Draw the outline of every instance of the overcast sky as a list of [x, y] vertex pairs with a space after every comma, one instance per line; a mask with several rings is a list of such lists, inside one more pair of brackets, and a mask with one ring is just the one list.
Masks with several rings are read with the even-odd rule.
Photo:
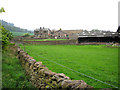
[[85, 29], [89, 30], [94, 29], [107, 30], [116, 31], [118, 26], [118, 1], [120, 0], [0, 0], [0, 7], [2, 7], [3, 6], [6, 12], [1, 14], [0, 17], [0, 19], [2, 19], [8, 22], [11, 22], [15, 24], [15, 26], [28, 29], [33, 30], [40, 27], [44, 27], [57, 30], [60, 28], [65, 29], [63, 30], [78, 29]]

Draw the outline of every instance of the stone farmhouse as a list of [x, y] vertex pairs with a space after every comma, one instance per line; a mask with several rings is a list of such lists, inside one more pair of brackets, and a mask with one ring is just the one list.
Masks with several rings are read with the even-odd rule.
[[44, 28], [40, 27], [39, 29], [34, 30], [34, 38], [48, 38], [51, 34], [51, 30], [48, 28], [46, 28], [42, 27]]

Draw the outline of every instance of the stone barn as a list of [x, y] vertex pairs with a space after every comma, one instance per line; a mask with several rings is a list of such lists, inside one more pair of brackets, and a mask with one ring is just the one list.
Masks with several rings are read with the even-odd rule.
[[73, 39], [77, 40], [78, 36], [80, 35], [78, 34], [82, 32], [82, 30], [59, 30], [55, 32], [54, 32], [53, 36], [56, 38], [63, 39]]
[[61, 30], [59, 30], [53, 33], [53, 37], [56, 39], [68, 39], [68, 37], [67, 33], [66, 33]]
[[68, 33], [66, 34], [70, 37], [68, 38], [71, 39], [77, 40], [77, 39], [79, 35], [83, 30], [82, 29], [80, 30], [63, 30], [63, 32]]

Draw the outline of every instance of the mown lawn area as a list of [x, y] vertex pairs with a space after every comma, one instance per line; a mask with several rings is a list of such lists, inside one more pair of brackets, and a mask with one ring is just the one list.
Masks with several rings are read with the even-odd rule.
[[[118, 48], [113, 48], [107, 47], [104, 45], [25, 45], [25, 51], [35, 59], [38, 61], [42, 61], [44, 65], [45, 65], [51, 70], [58, 73], [63, 73], [70, 77], [71, 79], [76, 80], [83, 80], [88, 84], [96, 88], [116, 88], [109, 86], [112, 85], [118, 87]], [[111, 85], [109, 85], [103, 83], [101, 82], [105, 82], [109, 84]], [[23, 50], [24, 48], [24, 46], [20, 46]], [[94, 79], [88, 78], [89, 77], [93, 77]], [[95, 79], [97, 79], [101, 81], [97, 81]], [[85, 76], [86, 74], [88, 76]], [[84, 73], [85, 75], [83, 75]]]
[[[35, 89], [35, 87], [30, 83], [29, 78], [30, 77], [27, 77], [24, 70], [21, 65], [19, 61], [14, 54], [10, 49], [12, 47], [10, 47], [5, 50], [3, 50], [2, 59], [2, 88], [14, 88], [12, 89], [19, 88], [17, 89], [21, 88], [20, 89], [26, 88]], [[13, 47], [12, 49], [14, 49]]]

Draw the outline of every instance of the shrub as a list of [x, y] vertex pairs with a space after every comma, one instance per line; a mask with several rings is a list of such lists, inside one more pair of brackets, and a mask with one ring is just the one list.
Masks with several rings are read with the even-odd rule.
[[0, 35], [1, 33], [0, 37], [0, 41], [2, 41], [2, 48], [3, 48], [7, 45], [9, 44], [9, 39], [10, 41], [13, 37], [12, 33], [8, 30], [6, 30], [0, 23]]
[[29, 33], [25, 33], [24, 36], [25, 37], [27, 37], [31, 35]]

